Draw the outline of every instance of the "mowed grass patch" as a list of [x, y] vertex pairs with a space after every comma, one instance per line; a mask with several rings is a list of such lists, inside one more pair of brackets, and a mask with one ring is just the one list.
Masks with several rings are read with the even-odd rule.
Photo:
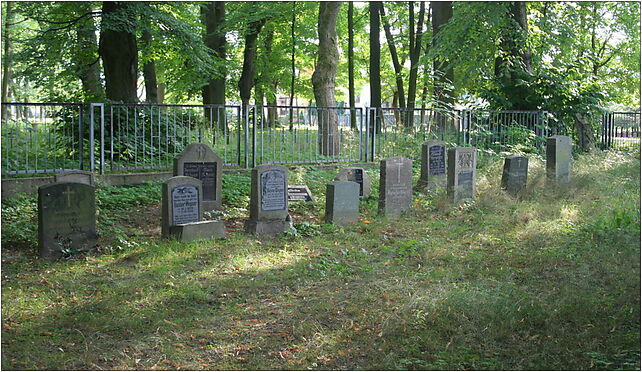
[[[559, 188], [545, 185], [543, 160], [531, 157], [528, 195], [521, 201], [507, 196], [499, 189], [502, 161], [496, 158], [479, 171], [477, 201], [455, 206], [447, 204], [444, 191], [415, 193], [412, 210], [396, 221], [377, 217], [378, 167], [367, 167], [373, 181], [373, 197], [362, 202], [362, 221], [341, 227], [322, 224], [325, 184], [331, 181], [337, 171], [299, 167], [290, 171], [290, 184], [308, 184], [316, 199], [316, 204], [292, 204], [296, 227], [278, 238], [256, 238], [234, 230], [227, 238], [183, 244], [140, 234], [124, 234], [128, 244], [104, 253], [53, 262], [41, 262], [27, 256], [3, 257], [2, 306], [2, 369], [502, 369], [640, 369], [640, 305], [640, 153], [607, 152], [577, 157], [572, 184]], [[223, 181], [240, 188], [249, 183], [246, 175], [228, 175]], [[226, 204], [229, 209], [246, 207], [242, 193], [235, 193]], [[116, 227], [131, 232], [139, 231], [123, 214]]]

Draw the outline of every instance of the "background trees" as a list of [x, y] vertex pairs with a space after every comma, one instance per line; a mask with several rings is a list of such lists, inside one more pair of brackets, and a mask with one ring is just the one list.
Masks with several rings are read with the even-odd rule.
[[[640, 3], [629, 2], [372, 2], [368, 3], [343, 3], [337, 10], [337, 54], [332, 56], [337, 66], [335, 95], [338, 104], [368, 102], [371, 106], [432, 107], [473, 104], [504, 109], [538, 109], [562, 112], [560, 124], [573, 127], [577, 111], [585, 113], [611, 105], [636, 106], [640, 100]], [[318, 63], [319, 3], [301, 2], [246, 3], [242, 2], [175, 3], [77, 2], [3, 2], [3, 62], [2, 97], [4, 101], [99, 101], [104, 99], [127, 102], [212, 103], [238, 102], [277, 103], [277, 95], [285, 96], [288, 103], [320, 101], [314, 94], [312, 77]], [[361, 87], [370, 83], [370, 97], [361, 97]]]

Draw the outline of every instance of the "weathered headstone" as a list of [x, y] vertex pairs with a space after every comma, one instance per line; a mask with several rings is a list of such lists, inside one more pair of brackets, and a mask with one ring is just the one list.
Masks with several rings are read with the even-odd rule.
[[200, 143], [192, 143], [179, 155], [174, 160], [174, 176], [187, 176], [196, 178], [202, 181], [202, 185], [203, 193], [202, 198], [203, 202], [202, 207], [204, 211], [218, 210], [221, 206], [222, 200], [221, 188], [222, 184], [221, 180], [223, 163], [221, 159], [208, 145]]
[[39, 254], [41, 258], [57, 258], [61, 256], [91, 249], [96, 246], [96, 224], [95, 187], [82, 183], [55, 183], [49, 185], [41, 186], [38, 190], [38, 222]]
[[308, 186], [304, 185], [288, 185], [288, 201], [294, 201], [315, 202], [314, 198]]
[[348, 181], [336, 181], [326, 185], [326, 199], [325, 222], [341, 225], [358, 220], [359, 216], [359, 193], [360, 187], [356, 182]]
[[162, 237], [168, 237], [173, 236], [182, 241], [188, 241], [196, 239], [209, 239], [215, 237], [225, 237], [225, 231], [223, 221], [202, 221], [203, 210], [202, 207], [202, 182], [196, 178], [185, 176], [177, 176], [169, 179], [163, 183], [162, 192]]
[[570, 138], [566, 136], [557, 135], [547, 138], [546, 153], [546, 166], [547, 180], [552, 183], [558, 185], [562, 185], [567, 183], [571, 180], [572, 157], [572, 142]]
[[288, 184], [288, 171], [285, 167], [274, 165], [261, 165], [252, 169], [251, 175], [250, 218], [245, 221], [245, 230], [249, 233], [266, 236], [274, 235], [283, 232], [292, 226], [291, 218], [288, 213], [288, 200], [287, 196]]
[[445, 187], [446, 183], [446, 160], [447, 156], [446, 147], [446, 143], [442, 141], [428, 141], [422, 145], [421, 160], [421, 168], [420, 179], [418, 183], [418, 188], [426, 188], [433, 189], [439, 187]]
[[400, 216], [402, 212], [410, 208], [412, 200], [412, 160], [404, 157], [389, 157], [381, 160], [380, 165], [379, 211], [380, 215], [396, 218]]
[[528, 158], [521, 156], [510, 156], [505, 159], [501, 182], [501, 187], [508, 193], [513, 196], [519, 196], [525, 189], [527, 184], [528, 166]]
[[455, 203], [466, 199], [474, 199], [476, 187], [476, 148], [472, 147], [457, 147], [448, 149], [448, 162], [447, 193], [450, 200]]
[[94, 177], [92, 172], [85, 171], [79, 170], [72, 170], [70, 171], [66, 171], [55, 174], [54, 181], [57, 183], [69, 182], [74, 183], [83, 183], [94, 187]]
[[359, 197], [368, 197], [371, 193], [371, 184], [372, 182], [370, 176], [366, 172], [364, 168], [358, 167], [349, 167], [341, 169], [339, 173], [335, 178], [336, 181], [350, 181], [358, 183], [360, 187], [359, 192]]

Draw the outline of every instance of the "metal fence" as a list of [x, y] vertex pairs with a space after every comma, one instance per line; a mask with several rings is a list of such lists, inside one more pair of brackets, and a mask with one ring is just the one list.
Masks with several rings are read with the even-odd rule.
[[602, 120], [600, 134], [601, 145], [602, 149], [612, 148], [621, 149], [640, 148], [640, 136], [641, 116], [640, 112], [613, 112], [602, 115]]
[[2, 175], [53, 172], [75, 169], [87, 169], [84, 162], [87, 142], [86, 138], [84, 109], [86, 105], [67, 103], [2, 103], [2, 124], [1, 128], [2, 148]]
[[[557, 133], [549, 125], [549, 114], [542, 111], [517, 111], [455, 110], [447, 112], [427, 109], [369, 108], [277, 106], [203, 105], [113, 104], [96, 103], [91, 105], [51, 103], [2, 103], [2, 175], [56, 172], [67, 169], [87, 169], [103, 173], [127, 170], [155, 170], [171, 168], [175, 157], [191, 142], [201, 142], [210, 145], [227, 166], [248, 168], [267, 163], [294, 164], [333, 162], [368, 162], [391, 156], [403, 156], [418, 159], [422, 142], [431, 139], [440, 139], [453, 145], [470, 146], [497, 151], [528, 150], [542, 149], [547, 137]], [[626, 148], [640, 145], [640, 113], [618, 113], [604, 114], [599, 138], [603, 148]]]

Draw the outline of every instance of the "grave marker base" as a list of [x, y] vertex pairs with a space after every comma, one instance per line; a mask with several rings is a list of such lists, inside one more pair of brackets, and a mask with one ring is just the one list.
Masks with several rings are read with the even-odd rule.
[[285, 220], [265, 220], [259, 221], [250, 219], [246, 220], [244, 224], [245, 230], [248, 233], [260, 236], [274, 236], [284, 232], [292, 227], [292, 222], [290, 216]]
[[187, 242], [200, 239], [225, 238], [226, 234], [224, 223], [221, 221], [199, 221], [201, 222], [196, 222], [185, 224], [174, 225], [169, 227], [169, 236], [173, 237], [182, 242]]

